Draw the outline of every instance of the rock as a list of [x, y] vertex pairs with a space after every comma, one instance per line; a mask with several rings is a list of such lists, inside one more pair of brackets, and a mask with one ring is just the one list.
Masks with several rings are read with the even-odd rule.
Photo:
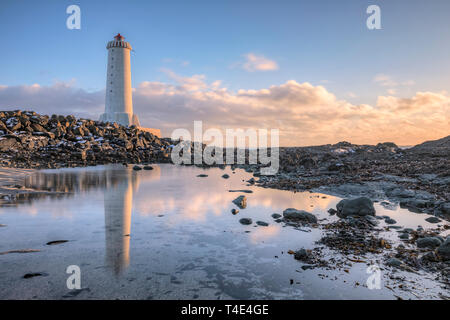
[[342, 218], [349, 216], [363, 216], [368, 215], [375, 216], [375, 209], [373, 203], [373, 201], [366, 197], [361, 197], [354, 199], [344, 199], [339, 202], [336, 207], [338, 212], [337, 215]]
[[442, 244], [442, 240], [437, 237], [423, 237], [425, 238], [420, 238], [416, 240], [417, 247], [422, 248], [434, 248], [438, 247]]
[[433, 251], [429, 251], [431, 252], [428, 252], [421, 257], [422, 260], [433, 262], [437, 262], [439, 260], [435, 252]]
[[197, 177], [208, 177], [208, 175], [206, 174], [201, 174], [197, 175]]
[[138, 171], [143, 169], [139, 166], [135, 165], [134, 167], [133, 165], [133, 170]]
[[147, 165], [142, 168], [145, 170], [153, 170], [153, 168], [154, 167], [150, 166]]
[[21, 147], [21, 143], [16, 140], [18, 139], [12, 138], [0, 138], [0, 151], [8, 151], [12, 149], [17, 149]]
[[441, 258], [445, 261], [446, 261], [450, 260], [450, 237], [446, 237], [448, 238], [438, 247], [437, 252]]
[[388, 224], [396, 224], [397, 222], [397, 221], [389, 217], [385, 219], [385, 223]]
[[231, 211], [233, 215], [235, 215], [240, 212], [239, 211], [238, 209], [234, 209], [234, 207]]
[[50, 245], [56, 245], [68, 242], [68, 240], [54, 240], [56, 241], [51, 241], [45, 244]]
[[253, 193], [253, 192], [252, 190], [244, 189], [240, 189], [238, 190], [228, 190], [228, 192], [232, 192], [247, 193]]
[[298, 250], [294, 253], [294, 258], [297, 260], [304, 261], [308, 261], [310, 257], [310, 252], [307, 250], [303, 248]]
[[34, 278], [33, 277], [41, 276], [45, 275], [42, 273], [28, 273], [23, 276], [24, 279]]
[[317, 223], [317, 217], [311, 213], [308, 212], [303, 210], [298, 210], [293, 208], [289, 208], [283, 211], [283, 217], [287, 220], [299, 220], [306, 221], [312, 223]]
[[227, 179], [230, 177], [228, 174], [224, 174], [223, 176], [222, 174], [222, 178]]
[[409, 238], [409, 234], [405, 232], [404, 233], [400, 233], [399, 236], [400, 239], [404, 240], [408, 240]]
[[401, 188], [396, 188], [387, 192], [388, 196], [392, 197], [405, 198], [411, 198], [415, 196], [415, 192], [412, 190]]
[[272, 218], [277, 219], [283, 217], [281, 215], [277, 213], [273, 213], [271, 216]]
[[302, 270], [314, 269], [316, 267], [313, 265], [305, 265], [301, 266]]
[[450, 216], [450, 202], [446, 202], [441, 204], [440, 204], [439, 208], [438, 208], [440, 212], [440, 214], [448, 216]]
[[241, 218], [239, 221], [240, 223], [244, 225], [248, 225], [252, 224], [252, 219], [250, 218]]
[[232, 201], [235, 204], [241, 209], [245, 209], [247, 205], [247, 200], [245, 196], [242, 195], [238, 197]]
[[256, 224], [260, 226], [268, 226], [269, 224], [263, 221], [257, 221]]
[[368, 222], [373, 226], [377, 226], [379, 223], [377, 219], [375, 217], [367, 215], [368, 216], [364, 216], [364, 219]]
[[331, 207], [328, 211], [328, 212], [330, 215], [334, 215], [337, 214], [338, 211], [336, 209], [332, 208]]
[[430, 217], [424, 220], [430, 223], [438, 223], [442, 221], [442, 220], [436, 217]]
[[396, 258], [391, 258], [386, 261], [386, 265], [393, 267], [398, 267], [402, 265], [403, 264], [402, 261]]

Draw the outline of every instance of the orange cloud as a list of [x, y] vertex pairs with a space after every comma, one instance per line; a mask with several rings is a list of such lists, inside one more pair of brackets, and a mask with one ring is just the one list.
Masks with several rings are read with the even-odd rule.
[[[161, 128], [163, 136], [170, 136], [173, 130], [177, 128], [192, 129], [194, 120], [202, 120], [204, 129], [212, 128], [225, 129], [272, 128], [280, 130], [280, 145], [285, 146], [297, 146], [333, 143], [344, 140], [362, 144], [374, 144], [385, 141], [392, 141], [401, 145], [411, 145], [449, 135], [450, 95], [446, 92], [418, 92], [408, 98], [400, 98], [389, 95], [378, 97], [376, 105], [361, 104], [357, 105], [338, 98], [323, 86], [315, 86], [307, 82], [301, 83], [291, 80], [285, 83], [258, 90], [241, 90], [234, 92], [222, 86], [220, 81], [207, 82], [205, 75], [195, 75], [191, 77], [180, 76], [169, 70], [164, 70], [175, 83], [152, 82], [146, 81], [139, 84], [133, 91], [134, 108], [144, 126]], [[104, 107], [104, 91], [90, 92], [75, 88], [71, 85], [56, 84], [52, 86], [0, 86], [0, 109], [31, 109], [41, 113], [50, 114], [54, 113], [71, 114], [96, 119]]]

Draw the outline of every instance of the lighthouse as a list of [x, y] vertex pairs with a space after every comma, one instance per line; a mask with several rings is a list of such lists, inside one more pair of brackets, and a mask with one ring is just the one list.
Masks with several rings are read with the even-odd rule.
[[130, 58], [130, 52], [132, 48], [129, 42], [124, 41], [124, 37], [118, 33], [113, 40], [108, 42], [106, 47], [108, 51], [107, 76], [106, 91], [105, 112], [100, 117], [100, 121], [107, 122], [115, 122], [125, 126], [135, 125], [140, 126], [137, 115], [133, 114], [131, 77]]

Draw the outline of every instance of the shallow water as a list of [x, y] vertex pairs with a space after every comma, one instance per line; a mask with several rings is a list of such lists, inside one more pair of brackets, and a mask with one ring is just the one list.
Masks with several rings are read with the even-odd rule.
[[[0, 223], [7, 226], [0, 228], [0, 252], [19, 249], [36, 249], [42, 251], [31, 253], [15, 253], [0, 255], [0, 299], [117, 299], [358, 299], [429, 298], [437, 298], [440, 292], [445, 292], [431, 275], [397, 272], [397, 276], [403, 276], [417, 284], [413, 294], [391, 286], [391, 280], [376, 257], [364, 258], [370, 263], [379, 264], [382, 269], [381, 289], [370, 290], [364, 285], [369, 276], [366, 264], [349, 262], [345, 269], [328, 270], [320, 268], [302, 271], [302, 264], [286, 251], [317, 247], [315, 243], [322, 235], [321, 230], [307, 227], [302, 231], [274, 221], [270, 215], [290, 207], [309, 211], [328, 221], [337, 219], [326, 212], [341, 199], [328, 195], [305, 192], [298, 193], [248, 186], [246, 181], [252, 176], [240, 169], [233, 173], [231, 169], [184, 167], [168, 165], [153, 165], [154, 170], [134, 171], [121, 165], [113, 165], [73, 169], [43, 170], [27, 178], [26, 185], [66, 193], [62, 195], [23, 200], [16, 206], [0, 207]], [[377, 215], [389, 215], [404, 227], [433, 226], [425, 221], [426, 215], [413, 213], [395, 206], [391, 211], [376, 203]], [[78, 265], [81, 270], [81, 291], [69, 290], [66, 285], [68, 265]], [[231, 201], [243, 193], [247, 198], [247, 207], [234, 216], [230, 210], [237, 207]], [[240, 225], [239, 219], [245, 217], [268, 222], [268, 227]], [[398, 242], [396, 231], [385, 232], [382, 236]], [[45, 243], [62, 239], [70, 241], [50, 246]], [[42, 276], [24, 279], [26, 273], [42, 273]], [[237, 189], [250, 189], [253, 193], [228, 192]], [[338, 257], [336, 253], [325, 250], [327, 257]], [[229, 173], [230, 179], [221, 178], [224, 173]], [[196, 177], [206, 173], [209, 177]]]

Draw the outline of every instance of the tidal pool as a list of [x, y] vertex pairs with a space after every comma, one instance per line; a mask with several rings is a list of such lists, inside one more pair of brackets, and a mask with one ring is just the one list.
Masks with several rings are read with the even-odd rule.
[[[416, 285], [412, 293], [392, 286], [390, 277], [382, 265], [381, 256], [365, 259], [381, 267], [381, 289], [369, 290], [365, 284], [370, 275], [366, 272], [368, 265], [363, 263], [348, 263], [347, 270], [318, 268], [302, 270], [302, 264], [286, 251], [315, 247], [323, 232], [318, 228], [305, 228], [301, 231], [277, 222], [270, 216], [291, 207], [306, 210], [329, 222], [338, 218], [328, 215], [327, 210], [335, 206], [340, 198], [328, 195], [306, 192], [299, 193], [248, 186], [246, 181], [252, 176], [242, 170], [211, 168], [184, 167], [168, 165], [153, 165], [153, 170], [134, 171], [121, 165], [113, 165], [84, 168], [36, 171], [23, 181], [26, 186], [64, 193], [50, 196], [22, 199], [17, 205], [0, 207], [0, 241], [0, 252], [24, 249], [41, 250], [33, 253], [12, 253], [0, 255], [0, 299], [354, 299], [437, 298], [446, 290], [429, 274], [400, 272], [395, 273]], [[402, 227], [433, 226], [425, 221], [426, 215], [413, 213], [395, 206], [391, 211], [376, 203], [377, 215], [390, 215]], [[65, 283], [70, 275], [65, 271], [69, 265], [80, 266], [82, 290], [70, 290]], [[247, 207], [234, 216], [231, 211], [235, 206], [231, 201], [242, 194], [247, 196]], [[394, 241], [399, 241], [395, 230], [382, 235]], [[253, 225], [241, 225], [238, 220], [244, 217], [253, 219]], [[327, 259], [338, 256], [336, 252], [325, 249]], [[70, 240], [64, 243], [53, 245], [45, 245], [55, 240]], [[258, 220], [270, 223], [267, 227], [254, 225]], [[25, 279], [24, 274], [39, 273], [43, 275]], [[252, 190], [253, 193], [228, 192], [241, 189]], [[224, 173], [229, 174], [229, 179], [221, 178]], [[197, 177], [205, 173], [208, 177]]]

